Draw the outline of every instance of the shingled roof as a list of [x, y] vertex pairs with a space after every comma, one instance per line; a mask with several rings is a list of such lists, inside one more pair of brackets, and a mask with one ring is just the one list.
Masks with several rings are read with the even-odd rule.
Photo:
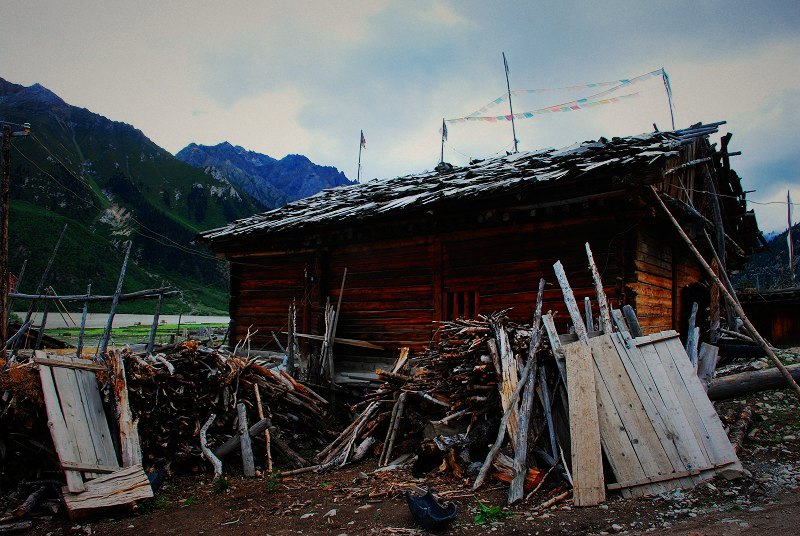
[[503, 193], [546, 181], [576, 179], [603, 170], [622, 176], [635, 169], [663, 167], [667, 158], [678, 156], [680, 147], [715, 132], [724, 121], [674, 131], [649, 133], [630, 137], [584, 142], [560, 150], [550, 149], [533, 152], [523, 152], [485, 160], [466, 166], [441, 171], [432, 171], [385, 180], [326, 189], [313, 196], [288, 204], [283, 207], [232, 222], [225, 226], [200, 233], [200, 237], [211, 242], [245, 237], [249, 235], [289, 232], [336, 223], [366, 219], [412, 209], [427, 208], [447, 200], [466, 200]]

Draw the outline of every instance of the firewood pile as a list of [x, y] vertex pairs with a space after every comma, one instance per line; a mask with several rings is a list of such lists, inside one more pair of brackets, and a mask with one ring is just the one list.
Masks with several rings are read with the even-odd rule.
[[[414, 460], [412, 470], [418, 477], [436, 468], [460, 478], [476, 475], [494, 442], [505, 407], [516, 404], [510, 401], [511, 392], [502, 388], [504, 372], [515, 377], [530, 358], [532, 327], [508, 322], [503, 311], [477, 319], [462, 319], [442, 323], [438, 340], [422, 354], [408, 359], [402, 354], [392, 371], [377, 371], [382, 385], [352, 408], [360, 412], [348, 428], [316, 457], [321, 468], [329, 468], [360, 460], [370, 452], [379, 457], [379, 465], [389, 468]], [[544, 433], [548, 422], [552, 425], [552, 414], [548, 420], [544, 407], [537, 406], [529, 414], [528, 422], [533, 439], [529, 467], [523, 483], [525, 491], [530, 492], [542, 483], [548, 469], [559, 464], [559, 456], [553, 458], [549, 444], [555, 444], [555, 433]], [[552, 355], [539, 349], [537, 345], [533, 359], [541, 373], [537, 377], [538, 392], [550, 398], [561, 387], [559, 374]], [[509, 483], [513, 477], [513, 459], [499, 451], [493, 454], [490, 464], [493, 478]], [[545, 404], [549, 414], [552, 399]]]
[[220, 445], [236, 431], [237, 403], [245, 403], [249, 422], [256, 423], [262, 414], [271, 419], [271, 430], [276, 439], [297, 449], [313, 447], [330, 433], [326, 400], [271, 364], [238, 356], [223, 348], [207, 348], [190, 339], [170, 352], [149, 357], [145, 354], [124, 353], [132, 411], [138, 422], [145, 464], [172, 463], [172, 469], [194, 471], [206, 469], [198, 438], [201, 427], [212, 412], [218, 416], [206, 435], [212, 447]]

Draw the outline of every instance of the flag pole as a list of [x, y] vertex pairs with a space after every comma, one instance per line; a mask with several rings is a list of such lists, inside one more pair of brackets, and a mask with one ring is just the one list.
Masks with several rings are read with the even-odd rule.
[[447, 131], [445, 121], [443, 117], [442, 121], [442, 125], [441, 134], [442, 134], [441, 141], [441, 151], [440, 162], [444, 162], [443, 154], [444, 148], [444, 144], [447, 137]]
[[661, 69], [663, 82], [665, 87], [670, 113], [671, 120], [672, 130], [675, 130], [674, 107], [673, 109], [672, 93], [668, 75], [662, 65]]
[[507, 87], [509, 106], [512, 127], [512, 131], [514, 144], [514, 153], [518, 152], [518, 143], [516, 135], [515, 125], [511, 95], [510, 89], [509, 74], [509, 68], [504, 51], [502, 54], [503, 58]]
[[793, 262], [793, 250], [792, 223], [792, 204], [790, 194], [790, 190], [787, 190], [787, 224], [788, 222], [787, 233], [788, 257], [790, 273], [793, 284], [795, 280], [795, 276]]
[[359, 147], [358, 164], [357, 179], [356, 183], [360, 183], [361, 167], [361, 161], [362, 151], [364, 144], [364, 139], [363, 130], [361, 130], [360, 135]]

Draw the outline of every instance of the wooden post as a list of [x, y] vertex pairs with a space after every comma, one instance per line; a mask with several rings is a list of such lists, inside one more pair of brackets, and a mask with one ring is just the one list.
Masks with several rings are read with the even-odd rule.
[[294, 335], [295, 331], [295, 326], [296, 316], [295, 303], [294, 301], [289, 305], [289, 310], [287, 328], [287, 372], [294, 377], [295, 357], [295, 339]]
[[[23, 262], [17, 281], [17, 288], [14, 290], [18, 290], [22, 283], [26, 268], [27, 264], [27, 258]], [[6, 326], [8, 326], [10, 321], [11, 313], [12, 313], [13, 299], [9, 297], [6, 309]]]
[[[268, 473], [271, 473], [273, 469], [271, 453], [271, 445], [269, 427], [266, 427], [264, 431], [266, 447], [266, 468]], [[255, 396], [257, 409], [260, 421], [265, 418], [265, 417], [261, 400], [259, 387], [257, 383], [253, 383], [253, 388]]]
[[142, 455], [138, 429], [138, 419], [133, 419], [130, 408], [124, 363], [122, 355], [118, 352], [113, 352], [108, 356], [115, 380], [112, 384], [115, 398], [117, 419], [120, 437], [120, 447], [123, 467], [130, 467], [142, 463]]
[[[47, 320], [49, 309], [50, 300], [46, 300], [44, 304], [42, 315], [42, 319], [40, 324], [35, 342], [33, 348], [34, 350], [39, 349], [43, 338]], [[45, 291], [49, 294], [51, 289], [48, 287]]]
[[702, 343], [700, 347], [698, 362], [697, 375], [705, 391], [707, 391], [711, 381], [713, 379], [718, 359], [718, 347], [704, 343]]
[[[163, 292], [159, 292], [159, 295], [149, 335], [148, 343], [146, 351], [148, 355], [151, 355], [153, 352], [155, 340], [160, 314], [163, 298]], [[164, 286], [164, 282], [162, 279], [161, 285], [162, 289]]]
[[584, 298], [584, 310], [586, 326], [589, 331], [594, 331], [593, 315], [592, 314], [591, 300], [588, 296]]
[[696, 329], [698, 308], [698, 303], [693, 302], [687, 330], [686, 342], [685, 347], [688, 356], [693, 367], [697, 367], [697, 346], [699, 342], [697, 338], [699, 333]]
[[[717, 344], [719, 340], [721, 327], [720, 302], [720, 294], [719, 290], [716, 286], [712, 286], [710, 290], [710, 303], [709, 310], [710, 314], [709, 325], [709, 341], [713, 344]], [[719, 265], [715, 259], [712, 259], [711, 267], [715, 274], [719, 274]]]
[[[522, 395], [522, 401], [520, 406], [518, 434], [514, 451], [513, 476], [509, 490], [508, 503], [512, 504], [524, 497], [524, 483], [527, 472], [528, 440], [531, 416], [535, 394], [536, 365], [530, 369], [526, 387]], [[545, 283], [544, 277], [540, 280], [531, 332], [531, 337], [527, 359], [535, 362], [537, 358], [536, 351], [539, 347], [543, 295]]]
[[[655, 187], [651, 185], [651, 190], [656, 200], [681, 237], [700, 263], [715, 285], [717, 285], [726, 301], [732, 306], [755, 341], [759, 344], [781, 373], [800, 399], [800, 387], [784, 365], [776, 355], [771, 347], [763, 338], [749, 320], [739, 302], [728, 290], [720, 279], [713, 271], [664, 203]], [[724, 273], [724, 267], [720, 265], [720, 270]]]
[[330, 372], [331, 386], [336, 387], [334, 372], [334, 362], [333, 349], [339, 318], [341, 314], [341, 307], [345, 283], [348, 269], [345, 266], [344, 270], [338, 298], [337, 305], [332, 321], [333, 325], [330, 334], [330, 340], [328, 346], [329, 372]]
[[639, 323], [636, 313], [630, 305], [624, 305], [622, 311], [628, 325], [631, 335], [633, 338], [644, 336], [643, 331]]
[[609, 334], [613, 331], [610, 310], [607, 299], [600, 276], [593, 258], [590, 244], [586, 242], [585, 247], [589, 265], [589, 269], [592, 275], [593, 280], [597, 297], [599, 313], [602, 320], [603, 332]]
[[99, 356], [102, 360], [107, 350], [117, 306], [119, 302], [119, 296], [121, 292], [132, 243], [132, 241], [128, 240], [126, 250], [116, 289], [114, 295], [99, 349]]
[[86, 321], [88, 313], [88, 298], [91, 294], [91, 281], [87, 286], [87, 301], [84, 302], [83, 307], [80, 328], [78, 338], [76, 351], [76, 355], [78, 358], [82, 358], [82, 354], [84, 343], [84, 338]]
[[249, 477], [255, 476], [255, 468], [249, 431], [247, 422], [246, 409], [244, 403], [240, 402], [237, 405], [238, 420], [242, 458], [243, 462], [243, 472], [244, 476]]

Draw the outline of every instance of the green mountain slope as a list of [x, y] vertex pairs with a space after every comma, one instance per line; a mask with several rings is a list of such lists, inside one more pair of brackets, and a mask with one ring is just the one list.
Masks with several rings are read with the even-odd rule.
[[[111, 293], [115, 287], [125, 240], [133, 240], [132, 256], [123, 291], [127, 292], [160, 285], [162, 279], [185, 291], [184, 301], [171, 300], [166, 311], [222, 312], [227, 310], [227, 269], [223, 262], [213, 258], [204, 246], [192, 243], [197, 232], [261, 211], [261, 205], [228, 183], [179, 161], [132, 126], [110, 120], [85, 109], [70, 106], [53, 93], [37, 84], [26, 88], [0, 79], [0, 119], [16, 123], [31, 123], [32, 136], [12, 140], [11, 163], [10, 258], [12, 273], [18, 273], [24, 260], [29, 260], [21, 291], [33, 291], [64, 223], [69, 226], [49, 281], [59, 293], [83, 293], [90, 279], [96, 292]], [[153, 311], [152, 303], [124, 304], [123, 312]]]

